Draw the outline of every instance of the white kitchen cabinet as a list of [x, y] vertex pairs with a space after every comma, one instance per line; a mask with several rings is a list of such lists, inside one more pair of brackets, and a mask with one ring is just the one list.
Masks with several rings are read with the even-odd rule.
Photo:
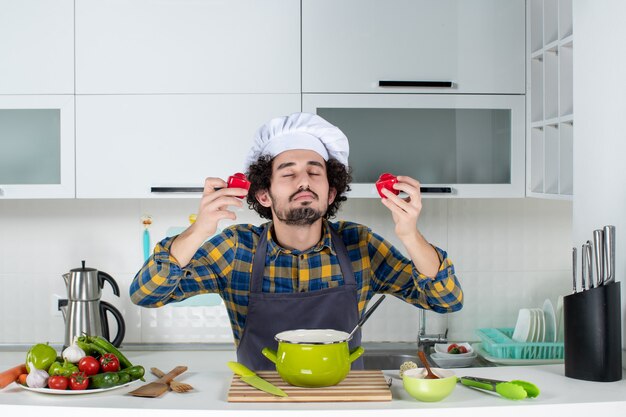
[[300, 2], [291, 0], [202, 0], [107, 0], [76, 0], [76, 94], [213, 93], [298, 93], [300, 89]]
[[500, 198], [524, 198], [525, 169], [525, 95], [458, 95], [436, 94], [303, 94], [303, 110], [320, 115], [340, 128], [347, 136], [350, 142], [349, 164], [352, 169], [353, 181], [350, 197], [379, 198], [374, 185], [380, 174], [388, 172], [398, 175], [407, 175], [419, 180], [424, 188], [422, 192], [425, 197]]
[[198, 194], [173, 194], [151, 193], [152, 187], [202, 187], [207, 176], [215, 176], [225, 179], [234, 173], [242, 170], [245, 159], [252, 144], [253, 135], [262, 124], [274, 117], [300, 111], [301, 99], [299, 94], [219, 94], [195, 95], [91, 95], [77, 96], [76, 118], [77, 154], [77, 198], [157, 198], [178, 196], [198, 198]]
[[74, 169], [74, 95], [0, 95], [0, 199], [47, 198], [73, 198], [75, 194]]
[[[382, 92], [401, 93], [450, 93], [525, 94], [525, 0], [520, 0], [302, 0], [302, 81], [304, 93], [378, 93]], [[403, 83], [399, 86], [381, 87], [380, 81], [421, 82], [451, 82], [451, 87], [407, 86]]]
[[573, 195], [573, 125], [574, 121], [573, 108], [573, 43], [572, 0], [531, 0], [528, 4], [528, 80], [528, 115], [527, 168], [526, 195], [530, 197], [571, 200]]
[[0, 0], [0, 94], [74, 94], [74, 0]]

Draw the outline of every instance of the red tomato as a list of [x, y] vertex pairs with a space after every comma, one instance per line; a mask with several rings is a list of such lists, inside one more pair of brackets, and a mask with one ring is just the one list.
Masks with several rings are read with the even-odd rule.
[[89, 379], [84, 372], [76, 372], [71, 375], [69, 382], [70, 389], [75, 390], [86, 390], [89, 384]]
[[69, 378], [62, 376], [59, 375], [55, 376], [51, 376], [48, 380], [48, 387], [52, 389], [65, 390], [68, 388], [69, 380]]
[[447, 349], [447, 351], [449, 354], [451, 350], [460, 347], [455, 343], [453, 343], [449, 345]]
[[78, 363], [78, 367], [79, 371], [84, 372], [88, 376], [94, 375], [98, 373], [100, 369], [100, 364], [97, 359], [91, 356], [84, 356]]
[[102, 372], [117, 372], [120, 368], [119, 360], [114, 354], [108, 353], [100, 356], [100, 363]]
[[458, 347], [459, 353], [467, 353], [468, 351], [468, 349], [464, 346], [459, 345]]

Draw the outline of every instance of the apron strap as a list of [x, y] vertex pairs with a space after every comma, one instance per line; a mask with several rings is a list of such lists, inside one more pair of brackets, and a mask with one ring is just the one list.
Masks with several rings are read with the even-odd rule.
[[[253, 257], [253, 261], [250, 287], [252, 293], [261, 293], [264, 273], [267, 250], [267, 238], [269, 222], [263, 228]], [[356, 282], [348, 252], [342, 239], [328, 221], [327, 223], [331, 236], [331, 240], [336, 252], [344, 281], [344, 285], [349, 285], [356, 286]]]

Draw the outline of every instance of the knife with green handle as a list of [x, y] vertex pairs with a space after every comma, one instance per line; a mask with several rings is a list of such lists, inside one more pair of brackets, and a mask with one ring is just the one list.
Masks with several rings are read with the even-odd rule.
[[461, 384], [467, 386], [495, 392], [507, 399], [518, 400], [526, 398], [533, 398], [538, 396], [540, 392], [539, 388], [530, 382], [518, 380], [506, 381], [502, 381], [484, 378], [472, 377], [465, 376], [458, 379]]
[[230, 361], [226, 364], [235, 374], [239, 375], [241, 380], [255, 388], [273, 395], [281, 397], [287, 397], [288, 395], [282, 390], [258, 376], [244, 365], [237, 362]]

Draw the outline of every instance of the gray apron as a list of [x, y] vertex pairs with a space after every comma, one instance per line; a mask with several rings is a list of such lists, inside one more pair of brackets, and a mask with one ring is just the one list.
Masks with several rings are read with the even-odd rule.
[[[248, 309], [245, 326], [237, 351], [237, 360], [253, 370], [276, 370], [275, 365], [261, 354], [261, 350], [266, 347], [277, 351], [278, 342], [273, 338], [276, 334], [286, 330], [305, 329], [332, 329], [349, 332], [357, 325], [359, 318], [357, 298], [357, 287], [347, 250], [341, 238], [329, 224], [332, 242], [338, 258], [345, 285], [308, 292], [284, 293], [262, 293], [262, 285], [266, 263], [267, 243], [267, 226], [262, 231], [253, 260]], [[349, 342], [350, 349], [360, 346], [361, 334], [360, 328]], [[360, 358], [352, 363], [352, 369], [363, 369], [362, 359]]]

